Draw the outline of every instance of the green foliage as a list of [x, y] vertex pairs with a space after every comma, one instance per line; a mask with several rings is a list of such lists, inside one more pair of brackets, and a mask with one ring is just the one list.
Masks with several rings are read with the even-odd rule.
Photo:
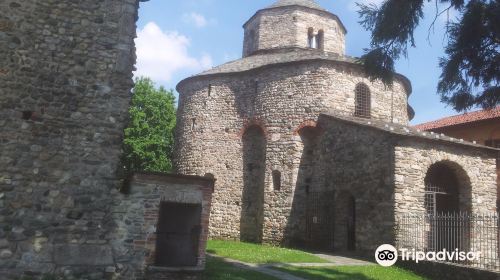
[[[438, 86], [438, 92], [441, 96], [442, 101], [452, 106], [456, 111], [464, 111], [476, 106], [488, 108], [500, 105], [500, 1], [496, 0], [462, 0], [426, 0], [429, 2], [434, 1], [449, 4], [448, 8], [436, 14], [435, 18], [453, 7], [460, 12], [461, 18], [457, 23], [449, 22], [447, 26], [447, 36], [449, 40], [445, 52], [447, 57], [439, 59], [442, 72]], [[381, 6], [357, 4], [360, 8], [361, 24], [372, 33], [371, 49], [366, 49], [361, 61], [364, 65], [366, 74], [372, 79], [380, 79], [387, 85], [391, 86], [394, 78], [394, 60], [407, 56], [408, 46], [415, 47], [414, 32], [424, 15], [423, 10], [425, 0], [385, 0]]]
[[224, 257], [249, 263], [326, 263], [327, 261], [308, 253], [302, 251], [277, 247], [267, 245], [255, 244], [241, 242], [229, 241], [209, 240], [207, 247], [207, 252], [215, 254]]
[[125, 129], [124, 148], [124, 162], [125, 168], [128, 172], [137, 171], [167, 172], [171, 171], [172, 167], [171, 157], [173, 152], [174, 138], [173, 133], [176, 123], [176, 117], [175, 98], [172, 91], [168, 91], [161, 87], [157, 89], [151, 79], [142, 77], [137, 79], [135, 84], [130, 110], [129, 108], [130, 120], [129, 126]]

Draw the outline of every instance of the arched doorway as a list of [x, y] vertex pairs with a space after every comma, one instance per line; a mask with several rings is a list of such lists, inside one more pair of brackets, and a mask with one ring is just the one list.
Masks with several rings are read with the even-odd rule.
[[447, 161], [441, 161], [431, 165], [427, 171], [425, 179], [425, 197], [426, 221], [428, 225], [427, 238], [426, 246], [428, 250], [439, 251], [445, 249], [451, 251], [457, 249], [466, 251], [470, 246], [470, 227], [468, 216], [471, 211], [471, 190], [469, 178], [463, 168], [455, 162]]
[[263, 215], [264, 195], [265, 173], [266, 147], [267, 143], [263, 129], [255, 124], [246, 129], [242, 139], [243, 149], [242, 153], [243, 159], [243, 178], [242, 205], [240, 223], [240, 237], [241, 241], [258, 243], [262, 242], [263, 226]]
[[354, 196], [350, 192], [346, 191], [341, 191], [336, 195], [335, 204], [335, 215], [334, 246], [336, 250], [344, 251], [346, 250], [351, 251], [356, 250], [356, 201]]
[[452, 214], [460, 212], [471, 212], [471, 190], [469, 178], [463, 168], [456, 163], [449, 161], [441, 161], [431, 165], [428, 169], [424, 180], [425, 184], [425, 206], [427, 214], [440, 214], [447, 213]]

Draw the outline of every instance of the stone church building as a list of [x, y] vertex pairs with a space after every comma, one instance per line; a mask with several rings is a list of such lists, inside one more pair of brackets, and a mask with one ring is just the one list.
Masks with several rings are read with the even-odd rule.
[[162, 279], [175, 279], [170, 274], [188, 267], [199, 275], [204, 268], [207, 236], [332, 250], [370, 250], [383, 243], [391, 243], [399, 238], [394, 231], [398, 218], [406, 213], [461, 211], [479, 213], [495, 211], [496, 189], [495, 158], [499, 150], [434, 133], [419, 131], [407, 126], [414, 112], [408, 104], [412, 84], [399, 74], [391, 90], [367, 79], [355, 59], [345, 54], [345, 28], [338, 17], [320, 7], [313, 0], [281, 0], [257, 13], [244, 25], [245, 35], [242, 59], [225, 64], [184, 80], [177, 86], [180, 93], [175, 161], [178, 174], [136, 174], [127, 180], [120, 174], [123, 132], [127, 123], [135, 60], [135, 44], [139, 3], [148, 0], [92, 0], [70, 1], [46, 0], [3, 0], [0, 6], [0, 279], [43, 279], [63, 275], [68, 279]]
[[[410, 80], [398, 74], [392, 88], [385, 87], [381, 82], [368, 80], [356, 59], [345, 54], [346, 29], [339, 18], [311, 0], [281, 0], [268, 7], [258, 11], [244, 25], [243, 58], [227, 63], [181, 81], [177, 87], [180, 96], [176, 137], [175, 164], [179, 173], [213, 176], [216, 180], [210, 223], [210, 237], [279, 244], [327, 250], [372, 250], [382, 243], [395, 243], [394, 228], [398, 216], [408, 213], [463, 211], [478, 213], [496, 211], [496, 185], [495, 158], [497, 150], [441, 135], [417, 130], [407, 126], [414, 113], [407, 100], [412, 90]], [[433, 187], [440, 188], [437, 200], [428, 199]]]

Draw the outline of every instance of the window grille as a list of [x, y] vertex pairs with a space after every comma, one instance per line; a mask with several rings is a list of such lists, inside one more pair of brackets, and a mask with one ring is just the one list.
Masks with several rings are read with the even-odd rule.
[[428, 184], [425, 188], [425, 205], [426, 213], [429, 214], [437, 214], [436, 200], [436, 196], [439, 194], [447, 194], [446, 192], [439, 187], [434, 185]]
[[367, 85], [361, 83], [356, 86], [355, 93], [355, 116], [365, 118], [370, 118], [371, 116], [371, 96], [370, 91]]

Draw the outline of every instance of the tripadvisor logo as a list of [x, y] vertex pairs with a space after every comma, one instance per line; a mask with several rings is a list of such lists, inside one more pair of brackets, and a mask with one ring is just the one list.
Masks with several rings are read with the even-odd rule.
[[379, 246], [375, 252], [375, 259], [379, 265], [386, 267], [387, 267], [391, 266], [395, 264], [398, 258], [398, 254], [397, 249], [393, 246], [388, 244], [384, 244], [384, 245]]
[[444, 249], [440, 251], [436, 252], [429, 251], [429, 252], [418, 251], [414, 249], [411, 250], [402, 248], [398, 250], [394, 246], [387, 244], [379, 246], [375, 252], [375, 259], [379, 265], [386, 267], [394, 265], [397, 261], [399, 256], [403, 261], [407, 261], [411, 260], [416, 262], [423, 261], [479, 261], [482, 252], [476, 252], [472, 251], [468, 252], [459, 251], [458, 249], [451, 251]]

